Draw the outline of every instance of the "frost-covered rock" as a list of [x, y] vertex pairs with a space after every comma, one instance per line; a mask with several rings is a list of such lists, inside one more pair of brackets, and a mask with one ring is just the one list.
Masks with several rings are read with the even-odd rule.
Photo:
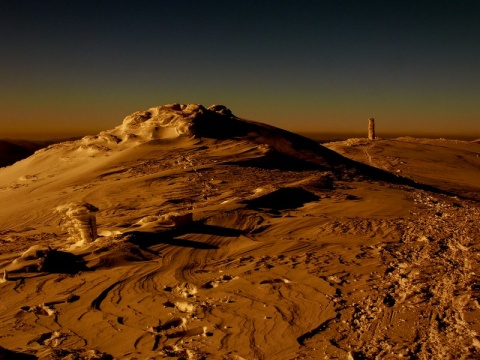
[[73, 240], [77, 242], [89, 243], [95, 240], [98, 236], [97, 232], [96, 213], [100, 210], [92, 204], [79, 202], [73, 202], [68, 204], [56, 207], [56, 212], [62, 216], [63, 223], [62, 225], [68, 232]]

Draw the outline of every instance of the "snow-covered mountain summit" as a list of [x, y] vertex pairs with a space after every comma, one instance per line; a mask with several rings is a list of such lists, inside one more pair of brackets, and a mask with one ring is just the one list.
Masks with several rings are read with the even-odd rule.
[[[41, 222], [51, 231], [57, 228], [52, 210], [63, 204], [87, 201], [99, 207], [112, 224], [128, 223], [140, 210], [140, 205], [124, 205], [142, 200], [142, 207], [154, 207], [157, 214], [172, 210], [181, 212], [192, 207], [204, 207], [224, 201], [239, 201], [259, 194], [257, 187], [271, 188], [274, 178], [281, 175], [279, 171], [296, 171], [299, 177], [302, 171], [313, 171], [329, 172], [339, 170], [340, 175], [351, 161], [309, 139], [269, 125], [237, 118], [226, 106], [216, 105], [207, 107], [195, 104], [169, 104], [134, 113], [126, 117], [119, 126], [78, 140], [54, 144], [13, 165], [0, 170], [0, 198], [6, 209], [0, 215], [0, 227], [20, 230]], [[280, 181], [288, 183], [297, 178], [292, 175]]]
[[180, 104], [176, 103], [153, 107], [145, 111], [138, 111], [124, 118], [123, 123], [112, 130], [105, 131], [96, 136], [89, 136], [83, 139], [84, 143], [97, 143], [103, 141], [108, 143], [123, 144], [144, 142], [157, 139], [169, 139], [181, 136], [195, 136], [197, 131], [196, 127], [201, 127], [206, 123], [218, 123], [223, 120], [223, 126], [228, 128], [228, 121], [234, 118], [230, 110], [224, 106], [218, 105], [213, 105], [207, 108], [201, 105], [195, 104]]
[[199, 141], [205, 142], [209, 139], [225, 141], [233, 141], [237, 143], [257, 147], [259, 152], [270, 160], [278, 161], [278, 155], [289, 157], [280, 161], [288, 160], [308, 162], [310, 166], [329, 168], [333, 166], [341, 166], [351, 161], [305, 137], [263, 123], [242, 119], [235, 116], [230, 109], [222, 105], [213, 105], [208, 108], [197, 104], [180, 104], [176, 103], [153, 107], [144, 111], [138, 111], [125, 117], [121, 125], [109, 130], [103, 131], [96, 135], [88, 135], [79, 140], [57, 144], [41, 150], [34, 156], [52, 155], [54, 151], [59, 152], [60, 157], [72, 161], [77, 161], [82, 158], [96, 158], [133, 149], [144, 144], [169, 144], [173, 141], [179, 143], [184, 143], [183, 147], [187, 147]]
[[266, 124], [237, 118], [226, 106], [214, 105], [209, 107], [193, 104], [169, 104], [134, 113], [126, 117], [118, 127], [82, 139], [52, 145], [13, 165], [0, 170], [0, 198], [6, 209], [0, 213], [0, 227], [20, 230], [39, 223], [45, 224], [48, 232], [56, 229], [54, 208], [66, 204], [86, 201], [101, 209], [102, 223], [110, 222], [108, 227], [116, 228], [137, 222], [144, 208], [154, 209], [156, 215], [174, 211], [182, 213], [192, 208], [206, 208], [224, 203], [241, 202], [285, 186], [297, 186], [298, 181], [306, 181], [321, 187], [331, 187], [332, 181], [368, 178], [393, 182], [405, 182], [394, 175], [351, 160], [305, 137]]

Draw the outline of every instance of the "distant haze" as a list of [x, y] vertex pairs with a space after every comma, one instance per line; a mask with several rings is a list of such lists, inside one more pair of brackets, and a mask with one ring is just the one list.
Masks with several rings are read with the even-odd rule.
[[368, 117], [377, 119], [377, 134], [432, 134], [445, 137], [480, 138], [480, 21], [480, 3], [476, 1], [304, 1], [122, 1], [106, 1], [53, 0], [45, 1], [5, 0], [0, 5], [0, 31], [6, 35], [0, 43], [2, 82], [0, 89], [0, 138], [56, 138], [97, 133], [120, 124], [125, 116], [135, 111], [172, 102], [227, 105], [238, 117], [264, 122], [295, 132], [365, 134]]

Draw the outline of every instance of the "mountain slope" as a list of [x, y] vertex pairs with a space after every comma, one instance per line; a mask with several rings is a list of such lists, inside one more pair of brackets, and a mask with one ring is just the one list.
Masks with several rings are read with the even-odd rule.
[[[351, 160], [307, 138], [264, 124], [237, 118], [224, 106], [215, 105], [207, 109], [200, 105], [170, 104], [135, 113], [126, 117], [121, 125], [94, 136], [87, 136], [79, 140], [55, 144], [46, 148], [8, 168], [2, 169], [0, 179], [0, 195], [7, 210], [0, 219], [0, 228], [21, 229], [30, 227], [32, 222], [40, 222], [53, 230], [56, 226], [51, 208], [74, 201], [91, 201], [102, 209], [114, 208], [113, 212], [117, 214], [127, 201], [122, 197], [135, 192], [143, 194], [146, 186], [161, 191], [158, 197], [144, 199], [146, 205], [156, 208], [158, 212], [171, 210], [168, 200], [183, 204], [174, 206], [173, 211], [186, 211], [188, 207], [204, 207], [232, 198], [239, 200], [255, 195], [254, 190], [261, 187], [271, 188], [276, 171], [291, 171], [292, 177], [274, 186], [282, 186], [306, 177], [306, 171], [313, 178], [336, 180], [348, 180], [365, 178], [415, 186], [420, 186], [414, 182]], [[245, 174], [259, 169], [255, 175], [256, 183], [249, 182], [236, 168], [244, 169]], [[165, 184], [160, 179], [167, 176], [177, 178], [175, 184]], [[115, 179], [122, 181], [112, 188], [111, 182]], [[236, 183], [234, 192], [229, 188], [231, 182]], [[230, 183], [223, 187], [222, 181]], [[19, 198], [29, 199], [22, 202]]]
[[325, 146], [340, 153], [345, 156], [360, 162], [377, 167], [383, 170], [410, 178], [420, 183], [428, 184], [450, 194], [472, 199], [480, 200], [480, 145], [471, 142], [455, 140], [435, 139], [420, 139], [408, 137], [370, 142], [365, 139], [353, 139], [325, 144]]
[[[262, 124], [236, 119], [229, 110], [221, 106], [215, 106], [207, 109], [199, 105], [187, 105], [174, 104], [154, 108], [127, 116], [120, 126], [93, 136], [88, 136], [79, 140], [52, 145], [39, 151], [35, 155], [1, 171], [0, 184], [0, 195], [8, 206], [8, 213], [1, 217], [0, 227], [14, 229], [29, 227], [31, 222], [52, 223], [51, 209], [64, 202], [88, 200], [100, 192], [105, 193], [105, 198], [96, 200], [102, 208], [111, 206], [108, 194], [119, 191], [105, 184], [115, 176], [122, 178], [121, 186], [133, 191], [144, 187], [166, 172], [175, 173], [178, 178], [188, 168], [194, 171], [212, 172], [221, 164], [229, 168], [229, 164], [245, 167], [250, 165], [272, 171], [276, 168], [343, 172], [350, 161], [310, 140], [282, 130]], [[196, 194], [188, 194], [187, 198], [200, 198], [204, 191], [202, 182], [195, 187]], [[29, 201], [19, 202], [17, 198], [28, 198]], [[166, 190], [172, 195], [177, 190]], [[180, 192], [188, 185], [182, 185]], [[39, 206], [32, 207], [32, 201]], [[153, 206], [161, 206], [156, 202]], [[119, 205], [120, 199], [114, 205]]]
[[[0, 172], [0, 275], [0, 355], [45, 359], [60, 358], [109, 359], [113, 358], [258, 359], [313, 358], [370, 359], [384, 357], [430, 359], [478, 358], [480, 354], [478, 318], [480, 314], [478, 246], [480, 206], [475, 202], [427, 191], [415, 182], [349, 159], [306, 138], [267, 125], [236, 118], [226, 107], [171, 104], [131, 114], [116, 128], [75, 141], [52, 145]], [[442, 165], [427, 161], [433, 152], [419, 153], [427, 169]]]

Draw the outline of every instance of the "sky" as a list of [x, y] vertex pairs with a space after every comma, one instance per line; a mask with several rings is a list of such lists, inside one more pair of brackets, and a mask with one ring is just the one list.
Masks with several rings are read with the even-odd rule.
[[480, 2], [460, 0], [384, 0], [380, 1], [304, 0], [189, 0], [126, 1], [122, 0], [0, 0], [0, 138], [47, 138], [93, 134], [120, 125], [124, 117], [134, 112], [170, 103], [224, 104], [240, 117], [266, 123], [296, 132], [339, 133], [366, 133], [368, 117], [375, 117], [377, 134], [429, 135], [480, 137]]

